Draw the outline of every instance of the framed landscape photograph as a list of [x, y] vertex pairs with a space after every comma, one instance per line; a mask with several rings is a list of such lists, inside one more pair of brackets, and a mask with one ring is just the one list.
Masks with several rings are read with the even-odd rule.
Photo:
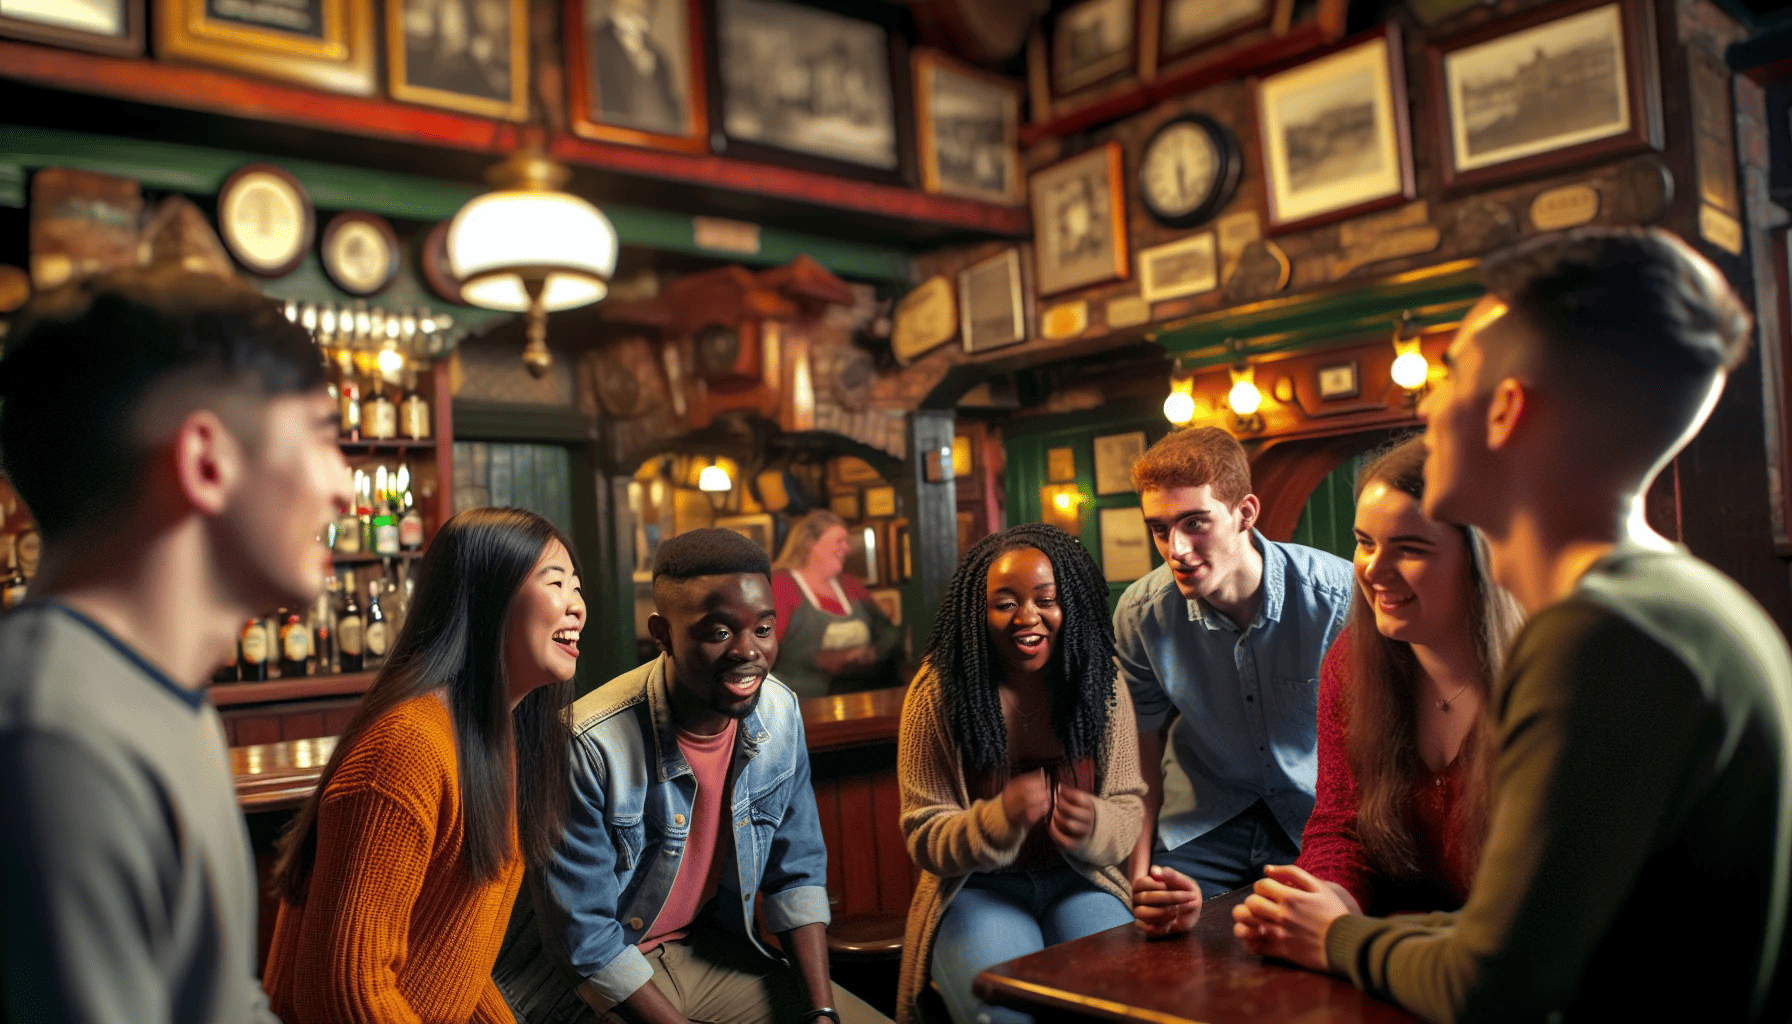
[[1025, 310], [1019, 250], [1011, 248], [965, 268], [959, 275], [959, 305], [964, 351], [975, 353], [1022, 342], [1026, 336]]
[[1298, 66], [1259, 79], [1252, 90], [1261, 145], [1271, 234], [1299, 230], [1412, 199], [1414, 184], [1399, 26], [1390, 24]]
[[1209, 291], [1219, 286], [1216, 233], [1209, 231], [1141, 251], [1138, 260], [1142, 298], [1149, 303]]
[[1018, 204], [1023, 197], [1018, 151], [1021, 89], [1020, 84], [969, 68], [934, 50], [916, 50], [914, 61], [919, 162], [923, 187], [928, 191], [1005, 204]]
[[1156, 38], [1158, 63], [1166, 64], [1196, 51], [1247, 31], [1269, 25], [1275, 13], [1278, 0], [1145, 0], [1141, 18], [1150, 34], [1146, 39]]
[[1116, 76], [1134, 67], [1136, 20], [1135, 0], [1084, 0], [1056, 14], [1052, 27], [1051, 66], [1050, 79], [1053, 93], [1061, 96], [1073, 93]]
[[564, 0], [563, 34], [570, 105], [567, 117], [574, 133], [583, 137], [663, 149], [707, 153], [709, 143], [700, 0]]
[[1426, 51], [1438, 118], [1436, 134], [1442, 144], [1439, 162], [1446, 187], [1471, 187], [1661, 147], [1663, 130], [1651, 6], [1641, 0], [1575, 0], [1536, 10], [1431, 45]]
[[73, 48], [117, 55], [135, 56], [143, 53], [145, 36], [143, 0], [0, 0], [0, 35]]
[[1122, 151], [1119, 141], [1112, 141], [1034, 173], [1031, 179], [1032, 209], [1035, 237], [1037, 270], [1036, 289], [1042, 295], [1128, 276], [1129, 265]]
[[387, 0], [386, 45], [390, 94], [396, 99], [502, 119], [525, 120], [528, 114], [528, 25], [526, 0]]
[[731, 154], [894, 182], [902, 181], [908, 168], [909, 116], [906, 43], [882, 5], [863, 4], [865, 13], [885, 15], [886, 21], [871, 21], [787, 0], [714, 0], [712, 102], [722, 148]]
[[346, 94], [369, 95], [375, 91], [373, 0], [168, 0], [153, 6], [155, 56], [218, 66]]

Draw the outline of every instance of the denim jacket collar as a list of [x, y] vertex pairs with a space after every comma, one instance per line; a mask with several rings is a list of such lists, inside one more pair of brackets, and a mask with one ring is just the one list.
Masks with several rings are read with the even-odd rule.
[[[650, 669], [645, 688], [653, 730], [654, 758], [658, 782], [663, 783], [692, 771], [678, 744], [678, 727], [672, 713], [670, 689], [672, 676], [672, 661], [663, 652]], [[761, 744], [768, 736], [756, 707], [741, 722], [737, 732], [734, 762], [737, 767], [757, 755]]]
[[[1261, 555], [1263, 562], [1261, 589], [1263, 597], [1255, 620], [1249, 625], [1253, 628], [1281, 620], [1285, 594], [1286, 556], [1277, 544], [1268, 541], [1254, 526], [1251, 531], [1251, 542]], [[1211, 629], [1217, 629], [1230, 620], [1216, 609], [1206, 606], [1199, 599], [1187, 602], [1189, 620]]]

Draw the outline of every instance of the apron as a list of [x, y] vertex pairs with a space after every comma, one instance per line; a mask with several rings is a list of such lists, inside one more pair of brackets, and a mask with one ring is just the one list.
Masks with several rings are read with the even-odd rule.
[[873, 639], [872, 623], [869, 614], [862, 604], [849, 601], [837, 579], [829, 582], [841, 607], [849, 610], [844, 616], [821, 608], [807, 583], [798, 573], [790, 573], [805, 599], [792, 614], [790, 624], [779, 646], [779, 656], [773, 673], [801, 698], [826, 696], [834, 679], [815, 664], [815, 655], [820, 652], [842, 650], [871, 644]]

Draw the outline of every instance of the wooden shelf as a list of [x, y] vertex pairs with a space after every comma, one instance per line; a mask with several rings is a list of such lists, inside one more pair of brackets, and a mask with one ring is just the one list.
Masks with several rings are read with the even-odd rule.
[[373, 671], [352, 674], [279, 679], [257, 682], [215, 683], [208, 688], [213, 705], [219, 707], [363, 694], [370, 688], [376, 676]]
[[345, 454], [368, 454], [391, 453], [402, 455], [410, 451], [433, 451], [437, 446], [435, 439], [393, 439], [349, 441], [345, 439], [339, 441], [339, 446]]
[[[507, 152], [519, 142], [519, 125], [372, 98], [338, 95], [202, 68], [146, 59], [83, 53], [0, 39], [0, 65], [8, 79], [53, 89], [364, 137], [489, 154]], [[1023, 209], [928, 194], [915, 189], [859, 182], [833, 176], [709, 155], [657, 151], [555, 135], [548, 144], [554, 155], [571, 164], [642, 179], [655, 179], [904, 221], [916, 221], [955, 231], [1020, 238], [1030, 234], [1030, 214]]]
[[404, 550], [394, 555], [380, 555], [376, 553], [332, 554], [331, 560], [334, 565], [343, 566], [369, 565], [385, 561], [407, 561], [422, 557], [423, 550]]

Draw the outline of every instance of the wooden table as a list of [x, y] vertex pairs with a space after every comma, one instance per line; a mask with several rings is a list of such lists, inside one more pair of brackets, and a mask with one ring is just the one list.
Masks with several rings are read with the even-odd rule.
[[1244, 1024], [1248, 1022], [1300, 1022], [1304, 1024], [1416, 1024], [1418, 1018], [1397, 1007], [1362, 993], [1345, 980], [1261, 959], [1232, 935], [1231, 908], [1249, 894], [1247, 888], [1207, 901], [1197, 927], [1185, 935], [1151, 941], [1130, 924], [1091, 935], [992, 967], [979, 975], [973, 988], [981, 999], [1031, 1012], [1042, 1020], [1063, 1019], [1149, 1022], [1153, 1024]]

